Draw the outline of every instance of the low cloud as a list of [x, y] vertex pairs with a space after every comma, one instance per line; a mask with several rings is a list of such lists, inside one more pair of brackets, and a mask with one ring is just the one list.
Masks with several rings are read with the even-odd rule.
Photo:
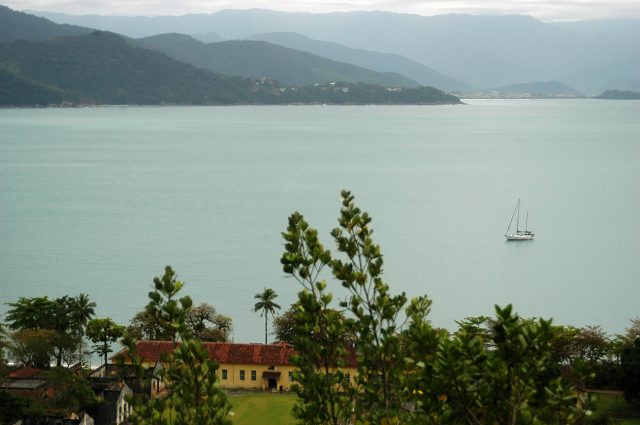
[[502, 0], [328, 0], [245, 0], [241, 2], [230, 0], [183, 0], [179, 2], [170, 0], [5, 0], [4, 4], [16, 10], [32, 10], [79, 14], [136, 15], [178, 15], [190, 13], [211, 13], [225, 9], [242, 9], [255, 8], [318, 13], [336, 11], [369, 10], [380, 10], [428, 15], [455, 13], [484, 14], [521, 14], [530, 15], [542, 20], [572, 20], [609, 18], [613, 17], [640, 18], [640, 3], [636, 0], [530, 0], [524, 1]]

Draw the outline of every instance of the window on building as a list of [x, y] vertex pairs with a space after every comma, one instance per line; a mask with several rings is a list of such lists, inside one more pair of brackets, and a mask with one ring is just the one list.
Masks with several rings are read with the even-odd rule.
[[227, 369], [222, 369], [221, 375], [221, 379], [223, 380], [227, 380], [228, 378], [228, 374]]
[[288, 373], [288, 378], [289, 382], [292, 382], [293, 380], [293, 372], [291, 371], [289, 372]]
[[239, 373], [239, 379], [242, 381], [246, 380], [245, 379], [245, 372], [244, 370], [240, 370]]
[[256, 370], [252, 370], [251, 373], [251, 379], [252, 381], [256, 381], [257, 379], [257, 374]]

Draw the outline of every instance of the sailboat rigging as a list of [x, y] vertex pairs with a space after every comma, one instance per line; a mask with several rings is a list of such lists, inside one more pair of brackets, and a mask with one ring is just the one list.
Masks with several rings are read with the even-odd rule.
[[[505, 238], [509, 241], [534, 240], [534, 233], [528, 229], [528, 211], [526, 212], [525, 230], [520, 230], [519, 226], [520, 208], [520, 204], [521, 202], [519, 198], [518, 200], [507, 229], [505, 233]], [[516, 217], [516, 227], [515, 232], [510, 232], [512, 224], [514, 217]]]

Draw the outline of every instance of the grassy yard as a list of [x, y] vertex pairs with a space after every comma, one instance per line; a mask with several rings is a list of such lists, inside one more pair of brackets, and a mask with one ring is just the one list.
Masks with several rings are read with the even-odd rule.
[[[232, 418], [234, 425], [294, 425], [295, 421], [292, 415], [291, 411], [297, 395], [289, 393], [246, 393], [244, 394], [230, 394], [229, 398], [233, 406], [234, 417]], [[627, 404], [622, 395], [616, 394], [594, 394], [597, 400], [596, 411], [601, 412], [607, 412], [611, 418], [615, 418], [615, 425], [640, 425], [640, 412], [634, 410]]]
[[232, 418], [234, 425], [294, 425], [295, 421], [291, 413], [292, 408], [296, 398], [295, 394], [286, 393], [282, 394], [278, 393], [245, 393], [247, 394], [231, 395], [229, 397], [233, 407], [234, 416]]
[[614, 424], [625, 425], [640, 425], [640, 412], [632, 408], [625, 400], [622, 394], [606, 393], [593, 393], [596, 399], [596, 412], [606, 412], [608, 416], [615, 420]]

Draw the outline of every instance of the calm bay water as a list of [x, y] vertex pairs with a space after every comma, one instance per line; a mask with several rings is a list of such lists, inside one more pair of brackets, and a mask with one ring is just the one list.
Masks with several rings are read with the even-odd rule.
[[[640, 101], [511, 101], [472, 101], [466, 106], [117, 107], [74, 109], [0, 109], [0, 314], [18, 297], [88, 293], [98, 304], [97, 314], [125, 323], [146, 304], [153, 276], [161, 275], [165, 264], [173, 265], [195, 302], [208, 302], [235, 320], [235, 341], [261, 341], [263, 320], [251, 311], [254, 295], [265, 287], [274, 287], [284, 308], [294, 301], [298, 285], [283, 275], [279, 262], [283, 247], [280, 235], [290, 213], [298, 209], [321, 234], [327, 247], [333, 248], [329, 235], [338, 217], [340, 189], [352, 189], [359, 205], [373, 216], [374, 236], [385, 252], [387, 280], [395, 291], [405, 291], [410, 295], [427, 294], [435, 300], [431, 318], [437, 326], [454, 328], [454, 321], [471, 315], [492, 314], [494, 304], [512, 302], [522, 315], [553, 317], [558, 324], [601, 325], [609, 332], [621, 332], [640, 310]], [[529, 227], [537, 233], [534, 242], [506, 243], [503, 236], [518, 197], [529, 212]]]

